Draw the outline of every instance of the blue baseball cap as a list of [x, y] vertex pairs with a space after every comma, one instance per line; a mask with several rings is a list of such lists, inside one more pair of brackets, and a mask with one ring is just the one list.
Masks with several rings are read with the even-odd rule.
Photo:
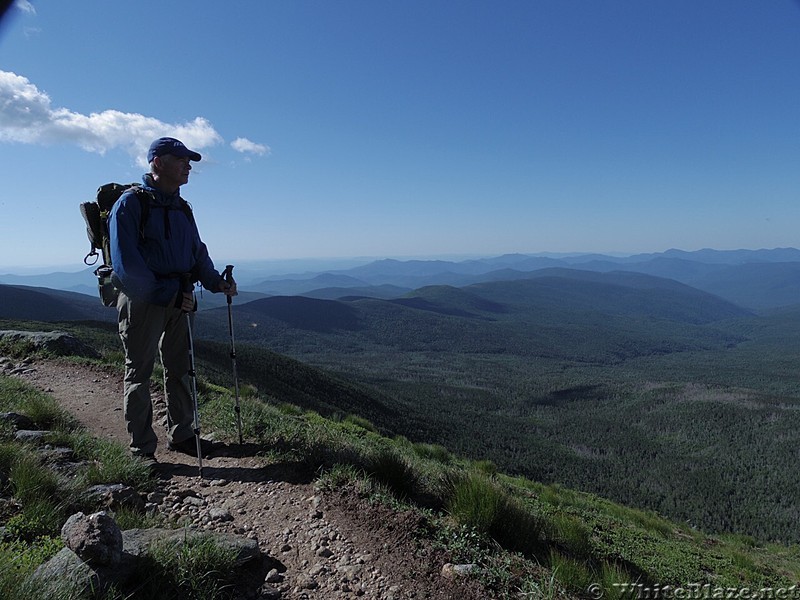
[[200, 161], [202, 156], [198, 153], [190, 150], [180, 141], [174, 138], [168, 137], [162, 137], [152, 142], [148, 151], [147, 160], [148, 163], [152, 162], [155, 157], [161, 156], [168, 154], [178, 157], [188, 157], [192, 161]]

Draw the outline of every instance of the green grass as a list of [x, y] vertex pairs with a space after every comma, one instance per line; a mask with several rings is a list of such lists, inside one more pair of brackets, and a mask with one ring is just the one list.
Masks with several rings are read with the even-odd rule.
[[221, 600], [234, 597], [235, 589], [235, 570], [237, 555], [235, 550], [220, 546], [211, 537], [192, 537], [185, 540], [173, 540], [160, 542], [151, 547], [139, 569], [137, 580], [140, 583], [135, 597], [151, 600], [171, 600], [175, 598], [191, 598], [197, 600]]
[[[69, 515], [80, 510], [91, 510], [83, 497], [84, 489], [95, 483], [126, 483], [146, 490], [152, 483], [147, 467], [132, 457], [121, 446], [93, 438], [79, 428], [74, 420], [49, 396], [16, 379], [0, 376], [0, 410], [24, 414], [34, 420], [38, 426], [49, 428], [48, 443], [69, 447], [87, 464], [72, 476], [67, 477], [54, 471], [43, 453], [34, 446], [14, 441], [10, 430], [4, 430], [0, 439], [0, 483], [0, 498], [7, 497], [14, 499], [0, 515], [0, 526], [4, 526], [4, 534], [0, 542], [0, 597], [12, 600], [29, 600], [45, 597], [55, 600], [79, 598], [78, 592], [65, 584], [52, 589], [46, 582], [30, 580], [30, 576], [37, 566], [61, 549], [60, 530]], [[120, 521], [139, 526], [149, 521], [145, 516], [126, 514], [122, 512]]]
[[7, 377], [0, 377], [0, 411], [9, 412], [17, 412], [28, 416], [42, 430], [55, 429], [66, 431], [77, 428], [77, 422], [64, 411], [52, 397], [37, 390], [18, 379]]

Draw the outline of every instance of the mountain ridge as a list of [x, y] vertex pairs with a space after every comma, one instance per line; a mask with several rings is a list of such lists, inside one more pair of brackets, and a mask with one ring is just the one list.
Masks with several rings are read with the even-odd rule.
[[[344, 296], [372, 296], [381, 298], [400, 297], [413, 290], [432, 285], [465, 286], [486, 281], [525, 278], [531, 273], [551, 268], [565, 268], [599, 272], [622, 271], [637, 272], [671, 279], [719, 296], [752, 310], [764, 310], [800, 303], [800, 251], [792, 247], [754, 250], [723, 250], [705, 249], [694, 251], [671, 249], [664, 252], [621, 256], [597, 254], [542, 255], [512, 254], [460, 261], [382, 259], [350, 268], [267, 277], [252, 265], [237, 270], [237, 278], [241, 292], [251, 294], [250, 299], [270, 295], [304, 295], [333, 299]], [[0, 275], [0, 284], [46, 287], [90, 295], [95, 295], [95, 279], [90, 269], [73, 273], [60, 272], [42, 275]]]

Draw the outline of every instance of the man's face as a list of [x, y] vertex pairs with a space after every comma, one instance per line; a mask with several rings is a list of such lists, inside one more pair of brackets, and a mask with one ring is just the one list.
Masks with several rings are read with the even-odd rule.
[[161, 165], [161, 170], [159, 174], [160, 178], [173, 184], [178, 187], [187, 183], [189, 178], [189, 174], [192, 168], [188, 157], [178, 157], [168, 154], [160, 157]]

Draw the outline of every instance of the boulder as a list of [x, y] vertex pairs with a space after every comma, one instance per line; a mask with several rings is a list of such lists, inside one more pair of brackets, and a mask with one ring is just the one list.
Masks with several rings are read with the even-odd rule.
[[18, 413], [10, 412], [0, 412], [0, 421], [4, 421], [10, 423], [15, 430], [33, 430], [36, 428], [34, 421], [27, 416]]
[[99, 357], [98, 353], [92, 348], [69, 333], [56, 331], [48, 332], [37, 332], [10, 330], [0, 330], [0, 340], [7, 340], [12, 342], [27, 341], [37, 349], [46, 350], [54, 354], [67, 356], [74, 355], [95, 358]]
[[64, 593], [66, 589], [72, 589], [78, 594], [82, 594], [90, 590], [97, 590], [101, 588], [100, 578], [97, 572], [70, 549], [65, 547], [49, 560], [37, 568], [31, 578], [45, 582], [47, 587], [55, 594], [57, 592]]
[[113, 518], [103, 511], [86, 516], [84, 513], [77, 513], [71, 516], [62, 527], [61, 536], [65, 546], [74, 552], [82, 560], [91, 566], [115, 566], [121, 562], [123, 547], [123, 539], [122, 532]]

